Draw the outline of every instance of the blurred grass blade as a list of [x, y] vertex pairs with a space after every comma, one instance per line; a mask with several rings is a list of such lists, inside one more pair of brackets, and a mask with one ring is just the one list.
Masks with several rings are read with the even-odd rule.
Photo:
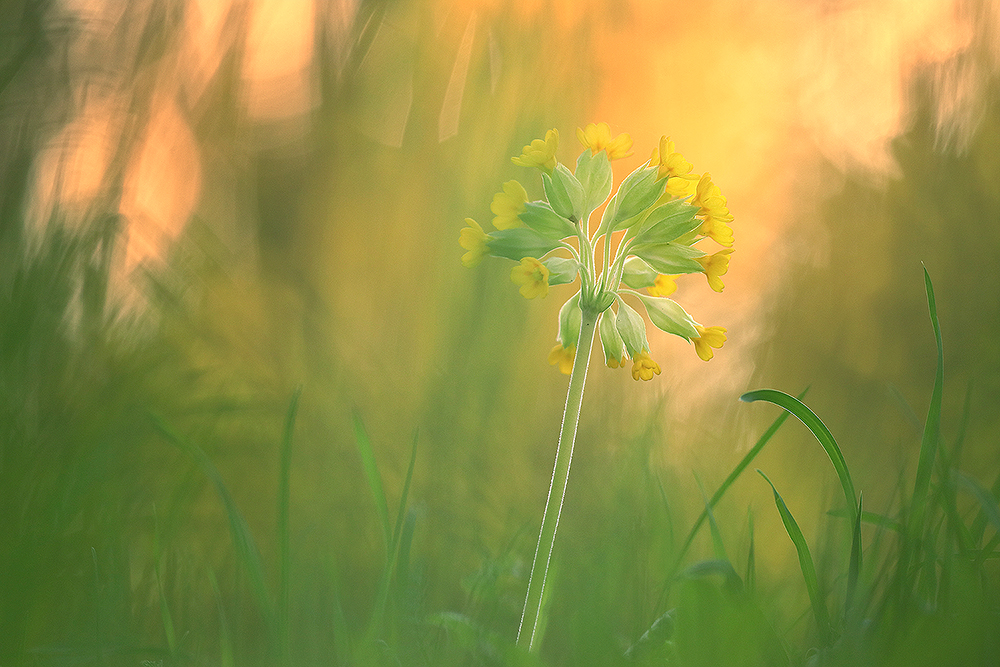
[[743, 394], [739, 399], [745, 402], [766, 401], [781, 407], [799, 419], [814, 435], [826, 452], [834, 466], [841, 483], [847, 504], [850, 509], [852, 524], [857, 505], [857, 497], [848, 467], [841, 451], [833, 435], [816, 414], [798, 399], [778, 390], [768, 389], [761, 389]]
[[94, 612], [94, 646], [96, 653], [96, 660], [97, 664], [103, 666], [107, 664], [105, 660], [105, 651], [104, 632], [102, 620], [103, 607], [102, 600], [101, 582], [96, 549], [95, 547], [91, 547], [93, 570]]
[[387, 555], [387, 561], [391, 559], [392, 529], [389, 518], [387, 502], [381, 477], [368, 436], [360, 415], [355, 411], [353, 415], [356, 445], [363, 464], [369, 487], [372, 494], [383, 530], [385, 544]]
[[[897, 533], [902, 533], [904, 529], [904, 525], [895, 519], [870, 511], [864, 510], [861, 515], [861, 521], [867, 524], [876, 526], [880, 528], [891, 530]], [[827, 511], [828, 515], [840, 518], [847, 518], [851, 516], [852, 512], [845, 508], [837, 508]]]
[[224, 608], [222, 597], [217, 580], [213, 570], [209, 567], [208, 572], [210, 581], [218, 608], [220, 631], [219, 629], [220, 657], [219, 663], [220, 667], [235, 667], [235, 661], [233, 648], [228, 621]]
[[466, 664], [480, 664], [503, 665], [507, 667], [542, 667], [543, 663], [537, 655], [519, 647], [498, 633], [483, 627], [467, 616], [459, 613], [446, 611], [433, 614], [426, 619], [428, 623], [444, 630], [448, 633], [450, 642], [465, 649], [474, 658]]
[[415, 429], [411, 449], [411, 454], [402, 492], [397, 510], [397, 517], [395, 526], [392, 536], [391, 549], [394, 553], [400, 539], [400, 532], [403, 526], [404, 517], [407, 513], [407, 507], [408, 495], [415, 465], [419, 432]]
[[752, 509], [748, 507], [748, 525], [749, 541], [746, 570], [744, 581], [744, 585], [747, 591], [752, 595], [755, 593], [756, 572], [755, 567], [755, 539], [753, 514]]
[[409, 566], [412, 541], [415, 529], [416, 514], [412, 509], [407, 512], [405, 521], [402, 528], [395, 568], [396, 576], [396, 584], [397, 592], [402, 593], [404, 587], [409, 579]]
[[863, 491], [859, 496], [857, 511], [854, 522], [848, 574], [847, 589], [845, 599], [844, 613], [845, 619], [851, 611], [863, 564], [863, 552], [861, 536], [862, 519], [864, 515], [863, 508]]
[[252, 537], [249, 527], [224, 483], [218, 470], [202, 449], [177, 434], [159, 417], [153, 416], [154, 425], [170, 442], [192, 457], [195, 462], [214, 485], [223, 503], [230, 525], [231, 537], [240, 560], [249, 577], [252, 591], [261, 613], [270, 632], [274, 631], [274, 610], [267, 591], [260, 555]]
[[934, 498], [944, 511], [948, 521], [949, 531], [955, 538], [958, 545], [959, 553], [965, 556], [975, 549], [974, 540], [968, 526], [960, 515], [958, 507], [955, 471], [945, 443], [938, 443], [938, 475], [939, 483]]
[[943, 387], [943, 345], [932, 283], [925, 266], [924, 271], [925, 287], [930, 317], [934, 332], [937, 349], [937, 364], [931, 399], [922, 437], [917, 469], [907, 526], [907, 535], [911, 543], [919, 539], [923, 527], [930, 479], [934, 461], [936, 457], [939, 437]]
[[709, 522], [710, 532], [712, 539], [714, 556], [717, 560], [729, 562], [720, 530], [714, 516], [714, 513], [704, 490], [700, 477], [695, 473], [695, 479], [702, 496]]
[[156, 581], [160, 605], [160, 615], [169, 654], [172, 659], [176, 658], [177, 650], [176, 636], [172, 616], [164, 592], [160, 561], [162, 557], [158, 518], [154, 504], [153, 509], [154, 528], [153, 533], [153, 556], [154, 574]]
[[[981, 508], [973, 522], [971, 529], [970, 529], [977, 543], [981, 543], [984, 536], [985, 528], [989, 520], [984, 510]], [[994, 501], [1000, 496], [1000, 474], [998, 474], [990, 490], [990, 494]]]
[[657, 649], [661, 647], [672, 638], [675, 627], [674, 617], [677, 612], [672, 608], [657, 618], [650, 627], [640, 636], [638, 640], [625, 651], [624, 656], [630, 662], [639, 662], [654, 654]]
[[951, 472], [957, 483], [971, 494], [978, 502], [983, 515], [989, 523], [993, 525], [994, 529], [1000, 533], [1000, 508], [995, 497], [987, 490], [978, 483], [980, 482], [956, 470]]
[[302, 386], [300, 385], [294, 391], [286, 415], [281, 446], [277, 521], [278, 543], [278, 566], [279, 574], [277, 624], [279, 657], [279, 664], [286, 665], [290, 663], [290, 628], [289, 623], [290, 595], [290, 530], [289, 525], [290, 503], [290, 485], [292, 440]]
[[[775, 420], [743, 458], [734, 468], [710, 499], [706, 508], [702, 512], [689, 531], [685, 540], [677, 554], [674, 565], [667, 578], [667, 585], [679, 570], [680, 566], [698, 531], [708, 516], [708, 509], [713, 508], [721, 499], [735, 481], [756, 457], [789, 417], [789, 412], [783, 412]], [[799, 394], [800, 399], [804, 397], [808, 391], [808, 387]], [[666, 498], [664, 494], [664, 503], [666, 506]], [[665, 588], [661, 598], [665, 593]]]
[[768, 477], [760, 469], [756, 470], [768, 483], [771, 487], [774, 495], [775, 503], [784, 526], [796, 549], [800, 565], [822, 642], [826, 645], [830, 645], [832, 638], [832, 628], [828, 612], [824, 602], [820, 596], [820, 588], [813, 560], [806, 541], [793, 516], [788, 509], [782, 498]]

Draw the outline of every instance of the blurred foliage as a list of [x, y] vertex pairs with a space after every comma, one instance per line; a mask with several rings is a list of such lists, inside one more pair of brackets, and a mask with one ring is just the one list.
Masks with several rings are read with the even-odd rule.
[[[594, 48], [604, 30], [627, 28], [632, 15], [615, 3], [591, 2], [584, 13], [559, 3], [452, 5], [403, 1], [316, 2], [307, 109], [294, 114], [254, 115], [248, 101], [256, 3], [225, 4], [211, 36], [213, 68], [194, 56], [191, 27], [210, 6], [180, 0], [126, 3], [114, 10], [52, 0], [0, 0], [0, 327], [0, 664], [122, 664], [327, 664], [496, 664], [530, 660], [510, 650], [566, 383], [543, 362], [556, 328], [551, 304], [525, 304], [500, 266], [469, 272], [458, 263], [457, 232], [466, 214], [488, 219], [488, 202], [499, 184], [519, 173], [508, 161], [531, 138], [585, 124], [613, 87]], [[992, 258], [1000, 241], [1000, 113], [996, 78], [979, 82], [989, 103], [964, 149], [942, 139], [931, 113], [936, 94], [926, 75], [913, 84], [911, 127], [893, 143], [900, 172], [884, 183], [852, 173], [822, 213], [829, 240], [828, 263], [787, 277], [753, 381], [797, 391], [809, 382], [872, 509], [904, 511], [891, 473], [911, 463], [934, 366], [919, 277], [921, 259], [935, 278], [947, 350], [946, 441], [962, 421], [961, 398], [971, 385], [965, 444], [954, 467], [994, 474], [1000, 274]], [[566, 509], [544, 664], [708, 664], [726, 655], [772, 664], [779, 653], [803, 663], [816, 635], [798, 619], [809, 606], [800, 583], [781, 567], [789, 552], [760, 485], [739, 485], [715, 511], [721, 538], [735, 563], [747, 557], [746, 498], [757, 499], [757, 590], [741, 591], [711, 568], [689, 569], [668, 596], [661, 596], [681, 538], [704, 507], [688, 470], [659, 465], [679, 440], [664, 419], [673, 396], [640, 395], [617, 374], [593, 381]], [[914, 647], [909, 664], [920, 664], [923, 635], [942, 651], [995, 625], [993, 558], [971, 571], [947, 558], [947, 537], [938, 535], [948, 604], [906, 621], [885, 647]], [[815, 447], [789, 428], [760, 459], [794, 509], [810, 541], [825, 509]], [[402, 497], [414, 428], [420, 444], [394, 555], [383, 559], [383, 532], [353, 432], [352, 412], [364, 419], [389, 509]], [[194, 160], [178, 139], [173, 166], [145, 175], [147, 192], [195, 204], [170, 226], [135, 202], [150, 136], [190, 136]], [[232, 545], [237, 513], [260, 556], [261, 587], [276, 598], [288, 571], [290, 647], [275, 654], [273, 622], [255, 600], [247, 553]], [[698, 442], [709, 486], [738, 460], [737, 443], [756, 438], [755, 424], [745, 431]], [[303, 386], [291, 453], [288, 554], [282, 557], [281, 446], [289, 401]], [[833, 527], [814, 549], [823, 585], [842, 590], [843, 531]], [[713, 552], [707, 535], [700, 535], [689, 561], [699, 563]], [[190, 451], [203, 451], [222, 484], [212, 480]], [[795, 242], [812, 244], [815, 228], [803, 225]], [[872, 556], [871, 600], [882, 591]], [[83, 152], [96, 131], [104, 152]], [[930, 651], [927, 664], [949, 664], [948, 656]], [[191, 446], [178, 449], [157, 422]]]

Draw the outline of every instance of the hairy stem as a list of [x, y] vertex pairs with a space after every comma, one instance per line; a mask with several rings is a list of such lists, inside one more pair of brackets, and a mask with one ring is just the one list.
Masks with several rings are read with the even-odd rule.
[[569, 385], [563, 419], [549, 491], [544, 511], [534, 558], [529, 578], [528, 588], [517, 638], [517, 644], [531, 651], [537, 651], [540, 643], [542, 609], [545, 598], [546, 580], [557, 530], [567, 486], [590, 356], [595, 335], [598, 313], [585, 308], [582, 314], [581, 329]]

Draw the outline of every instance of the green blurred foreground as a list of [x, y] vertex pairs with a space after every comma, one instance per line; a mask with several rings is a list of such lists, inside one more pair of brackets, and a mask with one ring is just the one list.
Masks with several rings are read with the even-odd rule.
[[[402, 484], [389, 491], [362, 416], [353, 417], [354, 461], [346, 462], [326, 482], [360, 489], [354, 506], [368, 506], [377, 546], [359, 534], [313, 561], [306, 549], [327, 526], [297, 526], [293, 503], [304, 482], [293, 473], [301, 392], [296, 389], [270, 426], [260, 407], [204, 403], [209, 419], [151, 413], [146, 406], [170, 404], [155, 396], [157, 355], [151, 350], [127, 350], [92, 339], [88, 356], [56, 334], [60, 327], [36, 328], [30, 341], [4, 329], [4, 406], [36, 407], [4, 414], [3, 511], [8, 520], [1, 545], [3, 664], [424, 665], [720, 665], [988, 665], [1000, 658], [1000, 585], [995, 574], [1000, 545], [1000, 476], [989, 490], [954, 466], [965, 444], [964, 419], [954, 440], [941, 439], [942, 345], [930, 279], [926, 286], [939, 357], [913, 485], [899, 483], [900, 498], [890, 515], [866, 509], [838, 444], [820, 420], [798, 400], [770, 389], [749, 393], [743, 400], [772, 402], [790, 411], [812, 431], [819, 445], [813, 454], [831, 463], [847, 501], [834, 502], [821, 539], [809, 544], [794, 516], [809, 508], [789, 508], [775, 487], [773, 507], [717, 516], [720, 501], [788, 417], [783, 413], [700, 507], [677, 497], [670, 482], [641, 462], [658, 437], [638, 438], [632, 455], [609, 466], [595, 495], [602, 519], [590, 519], [559, 545], [541, 657], [518, 650], [513, 643], [534, 527], [528, 524], [497, 551], [483, 553], [477, 568], [462, 574], [427, 557], [419, 534], [426, 530], [420, 507], [411, 501], [411, 480], [421, 453], [420, 434], [414, 434]], [[212, 443], [235, 436], [268, 451], [257, 472], [269, 479], [273, 522], [249, 522]], [[3, 311], [36, 324], [45, 309], [31, 297], [57, 298], [74, 245], [53, 237], [49, 253], [17, 274]], [[787, 536], [754, 531], [755, 517], [777, 511], [798, 556], [799, 570], [760, 576], [755, 554]], [[464, 594], [441, 608], [428, 585], [459, 576]], [[747, 522], [740, 538], [727, 537], [726, 523]], [[213, 530], [220, 539], [189, 541], [204, 530]], [[99, 407], [87, 395], [103, 397]]]

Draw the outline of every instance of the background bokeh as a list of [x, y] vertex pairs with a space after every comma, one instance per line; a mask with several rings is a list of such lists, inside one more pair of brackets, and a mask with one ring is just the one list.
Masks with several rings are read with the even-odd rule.
[[[422, 605], [439, 610], [468, 607], [475, 577], [508, 576], [496, 602], [497, 629], [512, 632], [552, 462], [567, 379], [546, 364], [566, 286], [537, 302], [521, 299], [502, 260], [465, 270], [457, 240], [465, 216], [488, 223], [492, 194], [513, 177], [539, 197], [541, 184], [509, 158], [553, 126], [562, 133], [558, 159], [571, 165], [579, 152], [574, 129], [603, 120], [635, 140], [635, 155], [614, 164], [620, 181], [667, 133], [698, 171], [711, 171], [735, 214], [736, 251], [721, 296], [696, 276], [683, 280], [676, 297], [699, 321], [728, 327], [729, 341], [707, 365], [681, 339], [651, 335], [663, 374], [646, 384], [595, 364], [591, 371], [562, 532], [564, 591], [600, 587], [602, 571], [634, 586], [634, 614], [618, 620], [621, 632], [637, 637], [657, 609], [664, 535], [647, 500], [666, 488], [679, 534], [704, 505], [697, 480], [714, 489], [777, 414], [776, 408], [739, 403], [742, 392], [765, 386], [801, 393], [839, 439], [868, 507], [888, 510], [912, 474], [934, 373], [935, 347], [924, 295], [922, 264], [935, 282], [945, 347], [944, 438], [953, 438], [968, 413], [962, 467], [988, 486], [997, 472], [1000, 299], [1000, 5], [991, 0], [712, 1], [182, 0], [132, 2], [3, 0], [0, 57], [0, 500], [4, 524], [0, 558], [0, 662], [74, 654], [98, 624], [152, 645], [162, 640], [156, 588], [168, 588], [180, 631], [218, 624], [211, 576], [217, 577], [245, 655], [254, 655], [254, 613], [236, 611], [245, 582], [234, 557], [226, 514], [208, 477], [155, 426], [162, 422], [204, 450], [218, 468], [265, 556], [274, 553], [279, 444], [292, 393], [301, 386], [291, 472], [292, 613], [303, 631], [295, 649], [304, 661], [323, 655], [338, 602], [348, 625], [362, 626], [379, 574], [380, 527], [355, 444], [355, 414], [367, 428], [392, 508], [401, 491], [415, 431], [418, 445], [411, 499]], [[837, 488], [831, 467], [805, 429], [790, 422], [755, 463], [777, 484], [808, 535], [821, 540]], [[715, 512], [735, 545], [745, 540], [747, 506], [754, 510], [761, 577], [780, 599], [805, 600], [801, 585], [786, 574], [795, 559], [762, 479], [745, 477]], [[620, 543], [636, 560], [602, 561], [595, 543]]]

